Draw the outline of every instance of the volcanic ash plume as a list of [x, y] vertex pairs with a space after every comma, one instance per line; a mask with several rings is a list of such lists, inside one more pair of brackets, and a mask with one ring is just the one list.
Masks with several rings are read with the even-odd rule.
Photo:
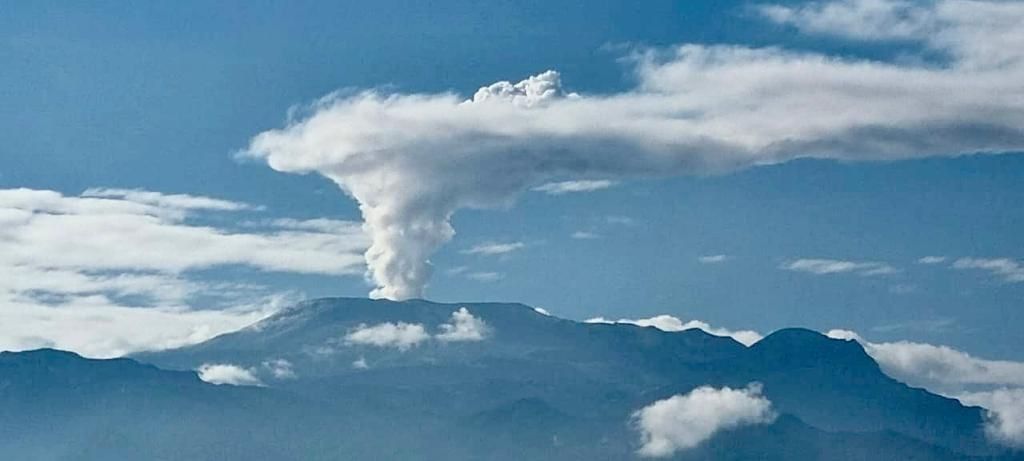
[[[385, 94], [374, 91], [324, 97], [282, 129], [263, 132], [252, 140], [246, 155], [266, 160], [273, 169], [286, 172], [316, 172], [330, 178], [359, 203], [372, 244], [365, 254], [371, 280], [376, 286], [370, 296], [400, 299], [422, 296], [430, 275], [429, 256], [455, 235], [449, 220], [458, 209], [499, 207], [510, 203], [519, 192], [553, 181], [605, 181], [683, 174], [710, 174], [810, 157], [846, 160], [888, 160], [929, 156], [1024, 151], [1024, 47], [989, 47], [985, 37], [997, 36], [1007, 43], [1024, 43], [1024, 6], [1014, 2], [983, 2], [996, 20], [989, 21], [974, 15], [945, 15], [948, 9], [921, 12], [938, 18], [926, 33], [910, 35], [928, 49], [946, 51], [951, 58], [942, 65], [854, 60], [774, 48], [687, 45], [635, 56], [637, 87], [616, 94], [579, 96], [562, 91], [558, 72], [548, 71], [517, 83], [500, 82], [479, 89], [469, 101], [454, 94]], [[768, 18], [775, 21], [813, 20], [817, 10], [789, 14], [781, 5]]]

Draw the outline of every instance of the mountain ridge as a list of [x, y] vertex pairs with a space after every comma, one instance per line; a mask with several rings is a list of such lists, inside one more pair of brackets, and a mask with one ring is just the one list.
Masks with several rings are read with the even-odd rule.
[[[639, 437], [631, 416], [640, 408], [701, 386], [743, 388], [755, 381], [780, 417], [776, 423], [721, 432], [693, 449], [680, 451], [671, 459], [870, 459], [892, 452], [913, 460], [1023, 459], [984, 440], [982, 410], [906, 386], [885, 375], [857, 342], [829, 338], [812, 330], [797, 328], [778, 330], [750, 347], [698, 330], [671, 332], [633, 325], [584, 323], [548, 316], [519, 303], [438, 303], [420, 300], [398, 302], [348, 298], [329, 298], [305, 301], [243, 329], [185, 348], [136, 354], [117, 363], [190, 376], [185, 396], [163, 395], [157, 385], [146, 398], [129, 391], [126, 399], [167, 399], [160, 407], [202, 414], [222, 404], [225, 413], [247, 422], [226, 422], [214, 416], [182, 416], [185, 420], [199, 418], [208, 424], [236, 424], [231, 436], [247, 441], [249, 432], [296, 449], [304, 456], [284, 459], [333, 459], [340, 455], [389, 459], [635, 459]], [[200, 381], [193, 370], [205, 364], [229, 365], [257, 376], [267, 387], [214, 386]], [[416, 343], [360, 343], [347, 340], [354, 332], [388, 323], [422, 326]], [[55, 357], [102, 368], [107, 365], [50, 351], [22, 353], [29, 357]], [[485, 334], [448, 336], [460, 320], [481, 327]], [[0, 383], [5, 381], [3, 362], [0, 357]], [[828, 453], [828, 447], [841, 447], [841, 454]], [[226, 442], [208, 435], [211, 445]], [[131, 416], [120, 412], [117, 417], [130, 422]], [[286, 363], [288, 374], [274, 371]], [[116, 398], [100, 392], [100, 401]], [[254, 453], [242, 448], [231, 453]]]

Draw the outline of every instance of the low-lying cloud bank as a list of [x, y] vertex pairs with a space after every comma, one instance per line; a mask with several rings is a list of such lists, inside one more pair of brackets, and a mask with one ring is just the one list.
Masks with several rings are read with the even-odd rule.
[[505, 207], [521, 192], [534, 188], [553, 193], [594, 189], [632, 178], [693, 174], [714, 174], [808, 157], [852, 161], [884, 160], [1024, 151], [1024, 27], [1024, 3], [993, 0], [832, 0], [805, 6], [763, 5], [762, 18], [813, 35], [825, 34], [852, 41], [902, 40], [918, 47], [921, 56], [889, 61], [850, 58], [782, 48], [687, 44], [660, 50], [640, 50], [631, 57], [636, 86], [616, 94], [578, 94], [563, 90], [559, 73], [550, 70], [517, 83], [499, 82], [482, 88], [469, 98], [452, 93], [409, 94], [374, 91], [331, 94], [301, 110], [284, 127], [254, 136], [242, 156], [265, 160], [270, 167], [283, 172], [324, 174], [358, 202], [372, 242], [365, 255], [374, 284], [371, 296], [397, 299], [422, 297], [431, 272], [430, 255], [455, 235], [449, 218], [459, 209]]
[[681, 394], [655, 402], [633, 413], [633, 423], [641, 436], [640, 455], [650, 457], [668, 457], [680, 450], [692, 448], [721, 431], [748, 425], [772, 423], [776, 417], [770, 401], [762, 395], [762, 388], [758, 383], [752, 383], [743, 389], [699, 387], [686, 394]]
[[646, 327], [654, 327], [666, 332], [674, 332], [695, 329], [700, 329], [712, 335], [730, 337], [746, 346], [749, 346], [763, 339], [763, 335], [755, 331], [749, 330], [739, 330], [735, 331], [722, 328], [713, 327], [705, 322], [697, 320], [684, 321], [674, 316], [663, 314], [654, 317], [638, 319], [623, 319], [613, 320], [602, 317], [596, 317], [585, 320], [584, 323], [628, 324]]

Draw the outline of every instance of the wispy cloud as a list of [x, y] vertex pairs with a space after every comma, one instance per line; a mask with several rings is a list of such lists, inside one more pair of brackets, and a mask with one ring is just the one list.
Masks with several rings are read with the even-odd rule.
[[600, 235], [596, 233], [587, 231], [576, 231], [570, 235], [571, 238], [581, 240], [587, 240], [596, 239], [600, 238]]
[[[22, 349], [47, 345], [73, 350], [84, 355], [107, 357], [140, 350], [178, 346], [200, 341], [257, 320], [293, 296], [271, 293], [263, 286], [221, 282], [213, 277], [196, 278], [192, 272], [231, 265], [266, 271], [333, 275], [362, 274], [365, 266], [360, 255], [369, 244], [358, 223], [320, 219], [317, 226], [293, 219], [294, 227], [271, 222], [259, 229], [240, 230], [195, 223], [197, 217], [263, 213], [260, 206], [208, 197], [121, 189], [90, 189], [80, 196], [67, 196], [55, 191], [27, 189], [0, 189], [0, 349]], [[205, 309], [190, 307], [199, 298]]]
[[944, 256], [926, 256], [918, 259], [917, 262], [920, 264], [925, 264], [929, 265], [940, 264], [946, 261], [948, 259]]
[[970, 269], [988, 271], [994, 276], [1000, 278], [1008, 283], [1019, 283], [1024, 282], [1024, 265], [1012, 259], [1006, 258], [960, 258], [953, 263], [952, 267], [956, 269], [966, 270]]
[[514, 252], [522, 249], [526, 247], [525, 243], [516, 241], [518, 242], [506, 242], [502, 243], [498, 242], [491, 242], [479, 244], [462, 251], [463, 254], [492, 256], [493, 255], [502, 255]]
[[897, 268], [885, 263], [868, 261], [855, 261], [824, 259], [798, 259], [781, 264], [780, 268], [785, 270], [808, 273], [816, 275], [825, 275], [849, 273], [865, 276], [891, 275], [900, 272]]
[[730, 256], [722, 254], [718, 254], [716, 255], [709, 255], [701, 256], [697, 258], [699, 263], [706, 264], [716, 264], [723, 263], [731, 259]]
[[466, 278], [480, 282], [496, 282], [501, 280], [505, 277], [502, 273], [496, 272], [489, 272], [470, 272], [466, 274]]
[[590, 192], [609, 188], [615, 186], [618, 182], [609, 180], [575, 180], [573, 181], [568, 181], [548, 183], [542, 185], [534, 188], [532, 190], [545, 193], [551, 195], [560, 195], [570, 193]]

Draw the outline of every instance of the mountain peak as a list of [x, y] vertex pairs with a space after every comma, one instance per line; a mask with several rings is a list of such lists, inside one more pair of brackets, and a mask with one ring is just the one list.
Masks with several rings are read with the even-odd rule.
[[877, 363], [866, 353], [861, 345], [857, 342], [831, 338], [819, 332], [804, 328], [786, 328], [774, 332], [752, 346], [751, 350], [759, 359], [763, 365], [791, 367], [796, 366], [801, 367], [816, 366], [858, 369], [872, 373], [881, 373]]

